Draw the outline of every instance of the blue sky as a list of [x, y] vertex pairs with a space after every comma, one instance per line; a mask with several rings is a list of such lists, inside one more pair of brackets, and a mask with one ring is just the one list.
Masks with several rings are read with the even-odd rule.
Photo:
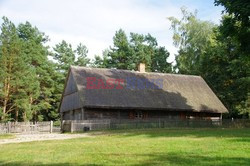
[[43, 32], [50, 37], [50, 42], [47, 44], [52, 47], [63, 39], [75, 46], [80, 42], [86, 45], [89, 50], [88, 56], [93, 59], [94, 55], [101, 55], [102, 51], [112, 45], [112, 38], [117, 30], [120, 28], [124, 29], [126, 33], [133, 32], [145, 34], [149, 33], [157, 38], [159, 45], [164, 46], [167, 48], [171, 55], [168, 61], [173, 61], [177, 50], [172, 43], [172, 32], [169, 30], [170, 26], [170, 22], [165, 18], [172, 16], [179, 18], [181, 17], [180, 7], [185, 6], [191, 11], [198, 10], [198, 17], [203, 20], [209, 20], [218, 23], [221, 17], [221, 13], [223, 7], [214, 6], [214, 0], [122, 0], [73, 0], [75, 1], [66, 0], [0, 0], [0, 16], [6, 16], [16, 24], [27, 21], [36, 26]]

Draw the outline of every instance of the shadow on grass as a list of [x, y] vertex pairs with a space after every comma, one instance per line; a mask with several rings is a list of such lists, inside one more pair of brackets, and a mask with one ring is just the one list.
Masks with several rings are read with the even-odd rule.
[[201, 156], [195, 155], [181, 154], [173, 153], [170, 153], [166, 154], [150, 154], [147, 156], [151, 159], [143, 161], [137, 164], [134, 164], [134, 166], [141, 165], [187, 165], [215, 165], [219, 166], [230, 165], [250, 165], [250, 158], [246, 158], [238, 157], [239, 158], [231, 157], [225, 157], [227, 158], [219, 157]]
[[239, 140], [246, 142], [250, 142], [250, 129], [248, 128], [236, 129], [228, 128], [222, 129], [224, 128], [187, 128], [183, 129], [177, 128], [172, 128], [166, 129], [168, 128], [164, 128], [162, 129], [142, 129], [122, 130], [112, 130], [100, 132], [90, 132], [90, 134], [95, 135], [116, 135], [122, 137], [129, 137], [138, 136], [142, 135], [148, 137], [186, 137], [186, 136], [199, 138], [206, 137], [228, 138], [239, 138]]
[[92, 163], [87, 164], [71, 163], [49, 163], [33, 162], [32, 161], [30, 162], [4, 162], [0, 161], [0, 166], [2, 165], [5, 166], [31, 166], [29, 165], [36, 166], [101, 166], [101, 164], [90, 164]]
[[[116, 156], [122, 156], [127, 157], [128, 154], [122, 154], [110, 153], [108, 154], [103, 154], [105, 159], [113, 155], [112, 159], [110, 159], [109, 163], [114, 163], [111, 165], [117, 165], [115, 164], [124, 165], [128, 165], [137, 166], [144, 165], [142, 166], [161, 165], [193, 165], [191, 166], [210, 165], [224, 166], [235, 165], [250, 165], [250, 158], [236, 157], [219, 157], [203, 156], [188, 154], [178, 153], [180, 154], [174, 153], [162, 153], [146, 154], [140, 155], [142, 154], [130, 154], [129, 153], [130, 157], [137, 158], [148, 158], [145, 160], [132, 161], [127, 162], [117, 161]], [[28, 162], [12, 162], [8, 163], [0, 161], [0, 165], [13, 166], [24, 166], [31, 165], [36, 166], [40, 165], [57, 166], [67, 166], [71, 165], [82, 166], [94, 166], [105, 165], [105, 164], [93, 164], [89, 163], [85, 164], [77, 163], [58, 163], [56, 164], [50, 163]], [[107, 164], [106, 165], [110, 165], [111, 164]]]

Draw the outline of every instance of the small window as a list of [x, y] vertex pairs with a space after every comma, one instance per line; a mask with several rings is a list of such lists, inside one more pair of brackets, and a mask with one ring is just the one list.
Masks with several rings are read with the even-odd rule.
[[140, 119], [144, 118], [143, 117], [143, 115], [141, 111], [137, 111], [135, 115], [135, 118]]

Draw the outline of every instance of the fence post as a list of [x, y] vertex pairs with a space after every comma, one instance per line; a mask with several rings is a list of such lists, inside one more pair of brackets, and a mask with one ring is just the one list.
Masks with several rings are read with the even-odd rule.
[[8, 120], [8, 128], [7, 132], [10, 133], [11, 133], [11, 124]]
[[54, 132], [53, 131], [53, 121], [50, 121], [50, 133]]
[[109, 127], [110, 130], [111, 128], [111, 120], [108, 121]]
[[61, 131], [63, 134], [64, 130], [64, 122], [66, 121], [62, 120], [61, 123]]
[[71, 120], [70, 123], [70, 132], [73, 133], [73, 120]]

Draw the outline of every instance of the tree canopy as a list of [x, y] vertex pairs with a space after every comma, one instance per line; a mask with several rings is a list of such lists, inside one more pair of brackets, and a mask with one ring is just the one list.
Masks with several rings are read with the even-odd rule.
[[139, 63], [146, 63], [146, 71], [161, 72], [172, 72], [172, 64], [167, 62], [167, 58], [169, 57], [169, 53], [164, 47], [158, 46], [157, 40], [149, 34], [145, 35], [134, 33], [130, 33], [129, 39], [125, 32], [121, 29], [115, 33], [115, 35], [113, 38], [113, 46], [103, 52], [102, 59], [100, 56], [96, 56], [94, 62], [94, 66], [98, 67], [111, 68], [123, 69], [132, 70], [136, 70]]
[[229, 22], [233, 25], [229, 25], [228, 19], [238, 18], [237, 22], [241, 20], [241, 18], [236, 16], [228, 15], [223, 16], [220, 26], [207, 21], [198, 20], [196, 13], [188, 12], [185, 8], [181, 8], [183, 16], [180, 20], [174, 17], [170, 17], [169, 19], [172, 25], [174, 45], [178, 48], [178, 53], [176, 56], [176, 63], [175, 68], [178, 73], [200, 75], [203, 77], [229, 110], [230, 112], [228, 117], [249, 117], [250, 113], [249, 106], [249, 91], [250, 79], [249, 75], [250, 61], [250, 57], [248, 52], [245, 48], [244, 41], [240, 38], [241, 28], [232, 30], [232, 26], [235, 26], [235, 22]]

